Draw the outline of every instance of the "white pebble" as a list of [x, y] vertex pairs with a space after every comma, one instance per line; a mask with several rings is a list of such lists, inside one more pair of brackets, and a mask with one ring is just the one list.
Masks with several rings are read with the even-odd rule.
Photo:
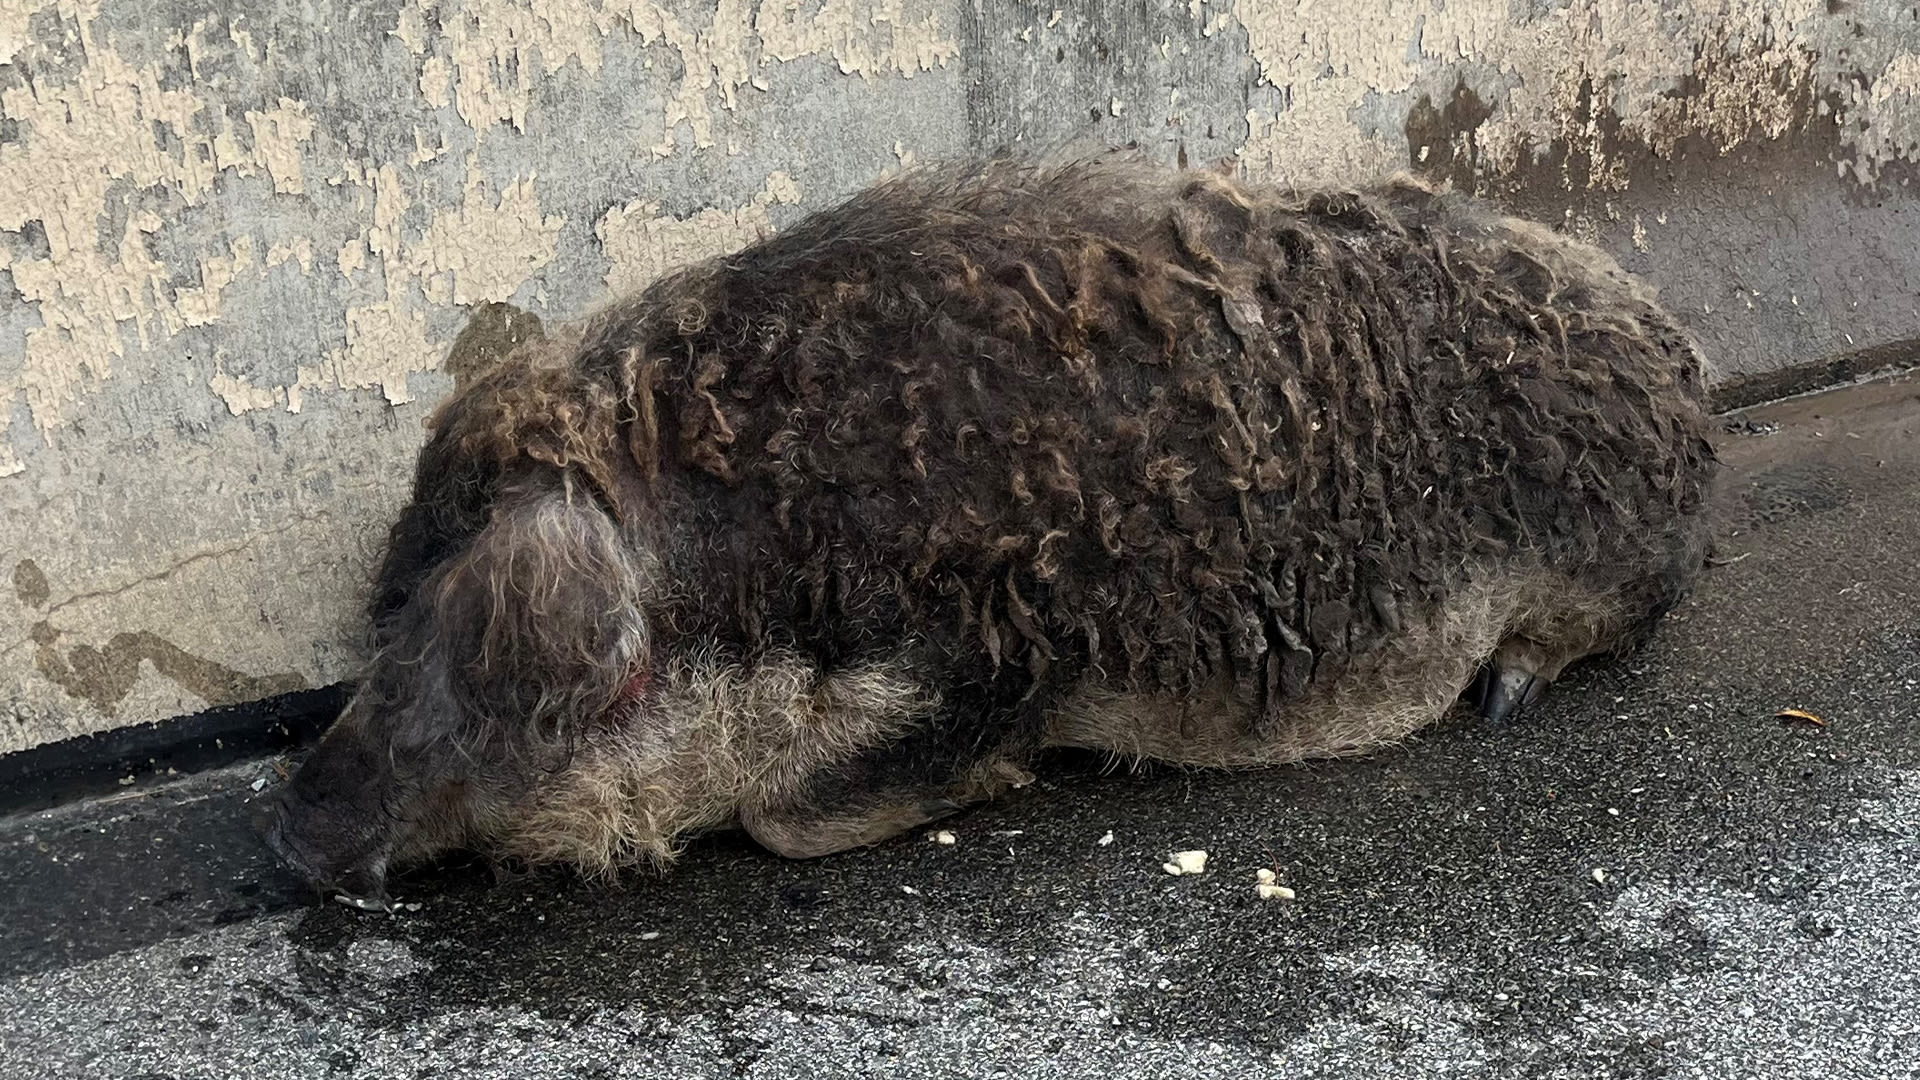
[[1296, 898], [1296, 892], [1289, 887], [1263, 882], [1256, 886], [1257, 895], [1263, 900], [1285, 900], [1290, 901]]
[[1116, 840], [1113, 832], [1110, 830], [1095, 842], [1100, 846], [1109, 846]]
[[1607, 879], [1607, 874], [1605, 870], [1601, 868], [1595, 868], [1591, 873], [1593, 880], [1597, 883], [1604, 883]]
[[957, 838], [953, 832], [945, 830], [937, 831], [933, 836], [934, 842], [941, 845], [953, 845], [957, 842]]
[[265, 777], [254, 780], [250, 786], [251, 790], [257, 793], [261, 791], [267, 786], [267, 781]]
[[1171, 862], [1163, 863], [1163, 870], [1170, 875], [1176, 876], [1187, 875], [1196, 875], [1204, 873], [1208, 859], [1208, 853], [1204, 850], [1189, 850], [1172, 853]]
[[908, 885], [902, 885], [901, 889], [903, 893], [913, 896], [919, 896], [923, 894], [917, 889]]

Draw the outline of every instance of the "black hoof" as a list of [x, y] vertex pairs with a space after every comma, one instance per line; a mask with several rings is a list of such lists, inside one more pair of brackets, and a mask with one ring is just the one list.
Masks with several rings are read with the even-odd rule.
[[944, 797], [936, 797], [921, 801], [920, 807], [921, 811], [925, 816], [925, 820], [929, 822], [949, 817], [965, 809], [964, 804]]
[[1496, 723], [1516, 719], [1526, 707], [1537, 702], [1550, 684], [1548, 680], [1528, 672], [1515, 669], [1497, 669], [1490, 666], [1483, 671], [1476, 682], [1477, 707], [1484, 719]]

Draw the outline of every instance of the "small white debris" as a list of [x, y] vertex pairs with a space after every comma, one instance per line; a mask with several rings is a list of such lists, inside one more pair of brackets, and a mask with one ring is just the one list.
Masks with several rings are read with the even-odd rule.
[[1205, 850], [1186, 850], [1172, 853], [1171, 862], [1163, 863], [1163, 870], [1171, 876], [1198, 875], [1204, 873], [1209, 856]]
[[1050, 18], [1046, 24], [1047, 28], [1051, 28], [1057, 25], [1062, 19], [1064, 13], [1062, 9], [1054, 9], [1051, 14]]
[[1122, 115], [1126, 108], [1126, 103], [1115, 96], [1110, 103], [1110, 111], [1112, 116], [1118, 117]]
[[132, 786], [136, 781], [136, 776], [129, 775], [118, 780], [119, 786]]
[[901, 889], [903, 893], [913, 896], [921, 896], [922, 894], [919, 890], [912, 886], [908, 885], [902, 885]]
[[266, 787], [268, 782], [266, 778], [262, 777], [255, 780], [250, 786], [251, 790], [256, 793], [261, 791]]
[[933, 834], [932, 838], [935, 843], [948, 846], [953, 845], [957, 842], [957, 838], [953, 832], [945, 830], [941, 830]]
[[1256, 893], [1261, 900], [1280, 900], [1291, 901], [1297, 898], [1294, 890], [1288, 887], [1269, 883], [1262, 883], [1256, 886]]
[[1608, 875], [1604, 869], [1600, 868], [1596, 868], [1591, 871], [1591, 878], [1597, 883], [1604, 884], [1607, 880]]
[[1109, 846], [1115, 842], [1115, 834], [1110, 830], [1096, 841], [1097, 845], [1102, 847]]
[[1273, 870], [1266, 868], [1261, 868], [1256, 871], [1256, 878], [1258, 883], [1264, 885], [1270, 885], [1274, 884], [1276, 880], [1276, 876]]
[[1610, 808], [1606, 810], [1610, 816], [1617, 817], [1621, 816], [1621, 811], [1617, 808]]
[[662, 934], [658, 931], [647, 931], [639, 935], [639, 940], [644, 941], [651, 941], [658, 940]]

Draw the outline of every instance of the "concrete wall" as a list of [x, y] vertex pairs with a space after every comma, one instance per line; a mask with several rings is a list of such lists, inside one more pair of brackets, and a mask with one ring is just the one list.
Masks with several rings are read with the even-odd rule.
[[1920, 136], [1920, 25], [1911, 6], [1878, 0], [646, 0], [0, 0], [0, 751], [341, 679], [353, 658], [354, 612], [378, 534], [402, 498], [425, 413], [459, 370], [544, 321], [569, 318], [684, 261], [742, 244], [915, 159], [1006, 146], [1059, 152], [1133, 140], [1166, 159], [1236, 157], [1251, 174], [1344, 182], [1407, 167], [1467, 184], [1606, 246], [1658, 282], [1728, 372], [1756, 371], [1919, 335], [1920, 221], [1909, 185]]

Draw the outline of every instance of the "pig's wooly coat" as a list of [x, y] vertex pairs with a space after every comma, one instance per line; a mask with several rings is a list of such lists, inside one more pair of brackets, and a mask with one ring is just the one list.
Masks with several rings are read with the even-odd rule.
[[1602, 252], [1407, 180], [1363, 190], [1292, 190], [1109, 158], [1056, 168], [975, 162], [909, 173], [740, 252], [672, 274], [559, 339], [535, 341], [458, 391], [439, 411], [369, 605], [378, 648], [350, 706], [261, 818], [273, 846], [318, 887], [380, 900], [387, 867], [457, 847], [599, 870], [670, 856], [689, 831], [737, 824], [776, 853], [807, 856], [877, 841], [1023, 782], [1037, 752], [1058, 745], [1199, 765], [1250, 765], [1366, 751], [1435, 719], [1472, 686], [1489, 715], [1508, 715], [1578, 657], [1632, 646], [1681, 598], [1704, 562], [1703, 500], [1714, 462], [1704, 436], [1702, 361], [1686, 333]]

